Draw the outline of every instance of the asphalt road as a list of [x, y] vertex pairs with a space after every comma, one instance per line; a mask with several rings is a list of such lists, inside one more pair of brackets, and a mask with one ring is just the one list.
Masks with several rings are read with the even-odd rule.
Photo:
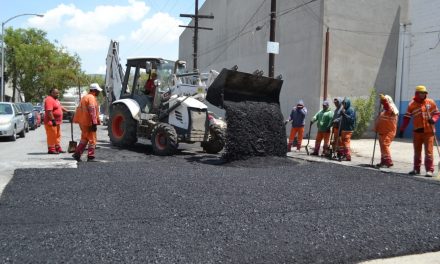
[[[278, 158], [261, 158], [224, 164], [219, 155], [205, 155], [197, 145], [182, 145], [183, 150], [173, 157], [155, 157], [148, 142], [142, 142], [129, 150], [112, 148], [105, 136], [105, 127], [100, 127], [99, 147], [97, 151], [98, 163], [79, 163], [77, 168], [70, 168], [73, 161], [69, 154], [56, 155], [44, 155], [44, 129], [29, 133], [20, 144], [27, 144], [27, 149], [14, 143], [0, 142], [9, 148], [0, 150], [1, 161], [6, 164], [11, 150], [16, 148], [22, 151], [22, 165], [17, 153], [13, 155], [19, 166], [41, 160], [46, 168], [18, 169], [0, 197], [0, 263], [31, 263], [39, 262], [60, 263], [95, 263], [108, 262], [131, 263], [353, 263], [364, 260], [440, 250], [440, 187], [437, 182], [345, 166]], [[50, 167], [49, 163], [58, 161], [63, 165]]]
[[[219, 156], [202, 154], [196, 146], [189, 146], [174, 157], [153, 157], [150, 145], [138, 144], [130, 150], [114, 149], [102, 136], [97, 153], [99, 163], [82, 162], [75, 168], [18, 169], [0, 197], [0, 262], [100, 263], [104, 262], [133, 263], [349, 263], [370, 259], [440, 250], [440, 185], [436, 182], [333, 164], [326, 164], [279, 158], [262, 158], [224, 164]], [[59, 158], [70, 161], [69, 154]]]

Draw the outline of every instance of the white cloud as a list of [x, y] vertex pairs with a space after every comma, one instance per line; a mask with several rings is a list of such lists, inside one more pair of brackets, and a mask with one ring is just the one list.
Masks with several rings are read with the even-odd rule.
[[61, 4], [55, 8], [50, 10], [45, 13], [43, 18], [32, 17], [28, 20], [31, 26], [38, 27], [47, 30], [66, 26], [80, 32], [100, 32], [104, 31], [113, 25], [129, 20], [137, 21], [143, 18], [145, 14], [149, 12], [150, 8], [144, 2], [133, 0], [129, 0], [127, 6], [115, 5], [114, 6], [106, 5], [96, 6], [94, 10], [87, 12], [77, 8], [74, 4], [68, 5]]
[[183, 30], [183, 28], [177, 26], [180, 24], [183, 24], [183, 22], [176, 18], [172, 17], [168, 14], [164, 13], [157, 13], [152, 17], [144, 20], [140, 29], [136, 30], [131, 33], [131, 39], [136, 42], [153, 44], [166, 43], [170, 43], [176, 41], [179, 37]]
[[88, 33], [82, 33], [84, 34], [65, 35], [61, 41], [64, 45], [68, 47], [68, 48], [77, 52], [88, 51], [97, 51], [102, 49], [108, 46], [109, 42], [109, 38], [104, 35], [100, 34], [91, 33], [87, 34]]
[[72, 4], [68, 5], [62, 4], [55, 8], [48, 11], [44, 13], [44, 17], [32, 17], [28, 19], [29, 24], [34, 27], [40, 28], [46, 30], [46, 31], [59, 28], [63, 25], [63, 18], [66, 16], [71, 16], [76, 13], [78, 9]]

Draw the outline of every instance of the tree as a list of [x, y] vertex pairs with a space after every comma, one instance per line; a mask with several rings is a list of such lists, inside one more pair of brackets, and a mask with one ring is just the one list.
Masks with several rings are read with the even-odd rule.
[[84, 74], [81, 71], [79, 56], [69, 54], [64, 47], [58, 47], [50, 42], [46, 37], [46, 32], [36, 29], [17, 29], [7, 28], [5, 33], [6, 55], [6, 74], [12, 82], [13, 90], [13, 101], [15, 101], [15, 91], [18, 90], [24, 94], [26, 101], [31, 101], [38, 102], [52, 88], [58, 88], [62, 93], [64, 89], [77, 83], [78, 78], [82, 78]]
[[358, 98], [354, 100], [353, 105], [356, 111], [356, 124], [355, 129], [353, 133], [353, 138], [361, 138], [363, 134], [367, 129], [369, 127], [370, 123], [373, 118], [377, 92], [373, 87], [370, 91], [370, 95], [366, 98]]

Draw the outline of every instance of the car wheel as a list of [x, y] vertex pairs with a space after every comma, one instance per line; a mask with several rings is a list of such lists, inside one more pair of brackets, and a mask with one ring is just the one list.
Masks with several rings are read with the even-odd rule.
[[16, 141], [16, 130], [14, 127], [13, 133], [14, 134], [10, 136], [10, 140], [12, 141]]
[[26, 136], [25, 130], [23, 127], [23, 129], [19, 134], [20, 137], [23, 138]]

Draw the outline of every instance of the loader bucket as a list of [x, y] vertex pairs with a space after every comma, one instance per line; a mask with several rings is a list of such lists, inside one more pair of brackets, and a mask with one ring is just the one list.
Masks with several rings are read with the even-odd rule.
[[254, 101], [271, 103], [275, 103], [279, 104], [279, 95], [283, 81], [279, 79], [275, 79], [267, 77], [226, 69], [224, 68], [213, 82], [208, 88], [206, 97], [207, 101], [216, 106], [223, 108], [223, 101], [233, 101], [237, 102], [244, 101]]

